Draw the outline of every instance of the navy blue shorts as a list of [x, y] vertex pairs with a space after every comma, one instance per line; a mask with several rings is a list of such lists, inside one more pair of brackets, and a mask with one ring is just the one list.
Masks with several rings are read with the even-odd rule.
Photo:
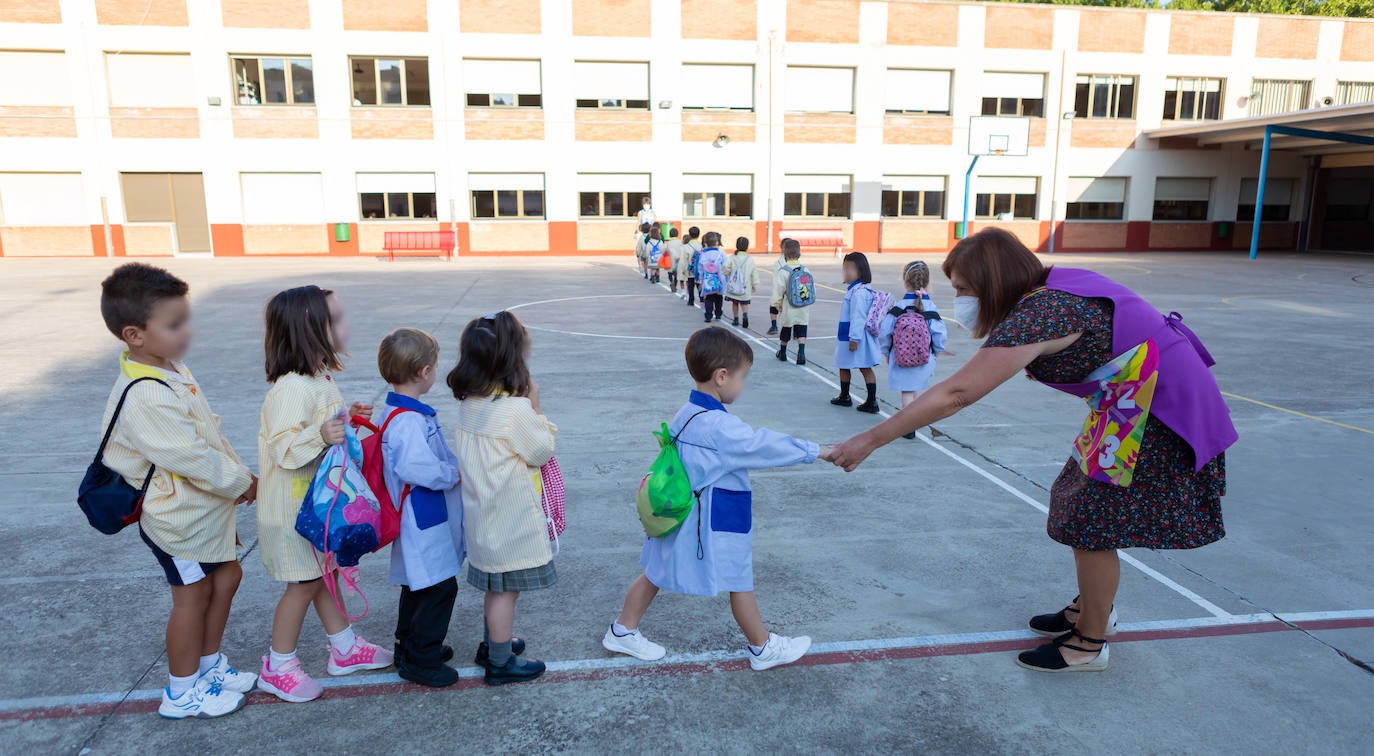
[[187, 560], [175, 557], [167, 553], [154, 543], [140, 527], [139, 532], [142, 539], [152, 552], [155, 558], [164, 571], [168, 584], [172, 586], [184, 586], [191, 585], [205, 578], [227, 562], [204, 563]]

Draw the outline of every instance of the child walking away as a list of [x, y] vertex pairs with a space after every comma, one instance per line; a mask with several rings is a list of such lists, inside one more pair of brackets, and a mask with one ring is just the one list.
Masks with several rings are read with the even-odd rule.
[[667, 653], [662, 646], [647, 639], [639, 630], [641, 620], [660, 589], [686, 594], [712, 596], [728, 591], [733, 615], [747, 639], [750, 667], [761, 671], [798, 660], [812, 645], [809, 636], [792, 638], [770, 633], [762, 621], [754, 594], [752, 558], [752, 499], [749, 470], [811, 463], [825, 455], [819, 445], [769, 430], [755, 430], [725, 409], [743, 393], [754, 353], [744, 340], [726, 329], [714, 327], [698, 330], [688, 341], [685, 354], [687, 366], [697, 388], [669, 426], [697, 503], [682, 525], [664, 536], [645, 540], [640, 560], [645, 572], [630, 585], [621, 613], [602, 638], [605, 649], [645, 660], [658, 660]]
[[675, 227], [671, 227], [669, 233], [669, 238], [666, 244], [667, 248], [667, 257], [670, 291], [675, 295], [681, 296], [680, 285], [684, 280], [678, 275], [683, 263], [683, 259], [686, 255], [687, 248], [679, 238], [679, 230]]
[[780, 348], [775, 355], [779, 361], [787, 361], [788, 343], [795, 338], [797, 345], [797, 365], [806, 365], [805, 345], [808, 333], [810, 306], [814, 303], [816, 294], [815, 283], [811, 273], [800, 262], [801, 249], [798, 240], [787, 238], [782, 240], [783, 265], [775, 269], [772, 285], [772, 311], [777, 313], [777, 319], [773, 322], [781, 324], [780, 339]]
[[164, 718], [217, 717], [242, 709], [257, 676], [235, 670], [219, 649], [242, 570], [236, 558], [235, 505], [254, 501], [258, 483], [222, 434], [201, 388], [181, 360], [192, 338], [187, 284], [161, 268], [135, 263], [121, 266], [103, 281], [100, 308], [106, 327], [126, 345], [104, 415], [103, 427], [108, 429], [102, 458], [106, 466], [144, 494], [138, 524], [140, 535], [163, 570], [172, 595], [172, 607], [165, 631], [169, 678], [157, 712]]
[[484, 592], [486, 658], [478, 660], [485, 669], [485, 683], [495, 685], [532, 680], [544, 673], [545, 663], [521, 657], [525, 642], [512, 636], [517, 598], [521, 592], [551, 587], [557, 580], [541, 495], [540, 469], [552, 459], [557, 428], [542, 415], [538, 390], [526, 366], [530, 347], [529, 333], [514, 315], [504, 311], [471, 321], [462, 332], [459, 361], [446, 378], [448, 385], [461, 404], [455, 446], [461, 470], [465, 533], [469, 564], [467, 582]]
[[650, 227], [648, 239], [646, 243], [645, 263], [649, 274], [649, 282], [654, 285], [660, 282], [660, 267], [658, 263], [665, 249], [665, 243], [661, 235], [661, 227], [655, 224]]
[[[332, 676], [390, 667], [394, 654], [357, 636], [333, 597], [338, 594], [338, 573], [322, 575], [320, 557], [294, 527], [300, 506], [326, 450], [344, 441], [343, 397], [329, 372], [343, 369], [339, 355], [346, 352], [350, 333], [339, 296], [312, 284], [280, 292], [270, 300], [266, 308], [265, 367], [267, 380], [272, 384], [263, 403], [258, 442], [262, 489], [257, 508], [259, 551], [270, 578], [287, 584], [274, 613], [269, 654], [263, 657], [259, 687], [288, 702], [307, 702], [322, 695], [323, 686], [304, 671], [297, 656], [297, 646], [307, 611], [312, 604], [326, 631], [329, 646], [327, 670]], [[347, 414], [370, 418], [373, 407], [354, 402]]]
[[[771, 336], [779, 334], [778, 319], [780, 314], [780, 310], [775, 301], [770, 304], [770, 326], [765, 335]], [[785, 246], [778, 258], [774, 262], [772, 270], [775, 279], [777, 272], [783, 269], [787, 265], [786, 251]]]
[[[732, 325], [749, 329], [748, 310], [752, 297], [758, 286], [758, 275], [755, 262], [748, 253], [749, 239], [745, 237], [738, 237], [735, 244], [735, 253], [727, 259], [723, 271], [725, 278], [725, 297], [731, 302], [732, 314]], [[743, 313], [743, 320], [741, 324], [741, 309]]]
[[[923, 261], [913, 261], [903, 269], [903, 284], [907, 293], [883, 318], [879, 338], [883, 354], [889, 365], [889, 390], [901, 392], [901, 404], [903, 408], [915, 401], [918, 393], [929, 387], [935, 370], [936, 357], [945, 347], [947, 336], [946, 328], [925, 291], [929, 283], [929, 269]], [[915, 438], [914, 430], [903, 437]]]
[[687, 270], [687, 302], [690, 307], [696, 305], [700, 275], [699, 267], [700, 257], [703, 247], [700, 241], [700, 228], [693, 226], [688, 229], [686, 245], [689, 251], [689, 260]]
[[706, 322], [719, 321], [723, 315], [724, 271], [727, 259], [720, 247], [721, 238], [718, 232], [709, 232], [704, 237], [705, 247], [700, 255], [698, 276], [701, 286], [701, 298]]
[[649, 276], [648, 259], [648, 253], [649, 235], [651, 228], [650, 223], [642, 223], [636, 237], [635, 250], [635, 254], [639, 271], [644, 279], [648, 280]]
[[878, 410], [876, 378], [873, 369], [880, 361], [881, 352], [876, 335], [869, 332], [866, 326], [877, 294], [871, 287], [872, 277], [870, 266], [864, 253], [852, 252], [845, 256], [843, 263], [843, 274], [847, 289], [843, 300], [837, 336], [838, 340], [834, 363], [839, 372], [841, 388], [839, 395], [830, 401], [834, 405], [846, 407], [854, 406], [850, 395], [852, 369], [859, 369], [866, 385], [867, 399], [855, 409], [861, 412], [876, 414]]
[[458, 682], [458, 673], [447, 664], [454, 652], [444, 644], [458, 591], [457, 579], [464, 556], [463, 517], [458, 460], [445, 441], [435, 410], [420, 399], [433, 387], [437, 374], [439, 343], [431, 334], [414, 328], [400, 328], [384, 337], [378, 351], [378, 369], [391, 388], [381, 411], [381, 449], [385, 487], [393, 505], [400, 509], [401, 531], [391, 550], [390, 580], [401, 587], [395, 635], [395, 665], [400, 678], [432, 687], [445, 687]]

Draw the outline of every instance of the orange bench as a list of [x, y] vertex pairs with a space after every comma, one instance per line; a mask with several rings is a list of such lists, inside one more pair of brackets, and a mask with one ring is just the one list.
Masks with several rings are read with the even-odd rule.
[[781, 237], [795, 239], [804, 248], [810, 247], [815, 248], [833, 248], [835, 256], [839, 257], [843, 252], [844, 242], [842, 229], [784, 229], [781, 233]]
[[456, 245], [456, 234], [452, 231], [386, 231], [384, 235], [384, 243], [383, 248], [391, 260], [395, 259], [397, 252], [405, 253], [418, 252], [441, 252], [445, 254], [446, 259], [452, 259]]

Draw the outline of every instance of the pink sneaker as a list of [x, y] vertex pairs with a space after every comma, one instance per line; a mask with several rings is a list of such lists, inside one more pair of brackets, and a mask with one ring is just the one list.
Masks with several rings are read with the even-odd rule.
[[258, 689], [272, 694], [285, 701], [298, 703], [311, 701], [321, 696], [323, 689], [322, 685], [302, 670], [299, 661], [294, 659], [276, 671], [269, 668], [269, 656], [264, 656], [260, 675], [258, 679]]
[[340, 654], [331, 646], [327, 670], [330, 675], [339, 676], [359, 671], [383, 669], [392, 665], [394, 661], [394, 653], [357, 636], [354, 645], [346, 654]]

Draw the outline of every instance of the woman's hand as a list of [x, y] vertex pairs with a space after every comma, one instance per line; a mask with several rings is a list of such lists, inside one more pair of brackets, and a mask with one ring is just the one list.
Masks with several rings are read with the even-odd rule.
[[861, 433], [844, 442], [828, 448], [829, 453], [825, 458], [837, 466], [842, 468], [847, 472], [852, 472], [873, 452], [874, 448], [867, 440], [867, 433]]

